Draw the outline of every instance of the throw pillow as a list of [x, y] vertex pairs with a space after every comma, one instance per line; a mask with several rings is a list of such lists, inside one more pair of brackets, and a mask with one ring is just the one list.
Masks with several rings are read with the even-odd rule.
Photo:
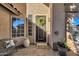
[[5, 41], [5, 47], [8, 48], [15, 46], [14, 41], [12, 40], [7, 40], [9, 41]]

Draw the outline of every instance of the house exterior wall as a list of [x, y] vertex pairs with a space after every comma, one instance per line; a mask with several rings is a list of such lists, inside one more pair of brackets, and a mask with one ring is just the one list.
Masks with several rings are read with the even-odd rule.
[[[33, 32], [32, 31], [33, 35], [34, 36], [27, 36], [30, 38], [31, 42], [35, 42], [36, 38], [36, 33], [35, 35], [36, 31], [36, 27], [35, 26], [36, 22], [35, 19], [36, 21], [35, 16], [38, 15], [45, 15], [46, 17], [46, 32], [48, 33], [50, 28], [48, 27], [50, 27], [49, 22], [48, 18], [49, 20], [49, 7], [48, 7], [45, 5], [41, 3], [33, 3], [35, 4], [31, 3], [29, 4], [27, 4], [27, 15], [32, 15], [33, 16], [32, 20], [33, 24], [33, 30], [32, 28]], [[48, 30], [48, 28], [49, 28], [49, 29]]]
[[27, 37], [27, 32], [26, 28], [27, 30], [27, 25], [26, 20], [27, 22], [26, 17], [26, 10], [27, 12], [26, 5], [28, 4], [24, 3], [12, 3], [12, 4], [16, 9], [17, 7], [17, 11], [18, 10], [22, 13], [18, 16], [12, 14], [11, 18], [12, 17], [24, 18], [25, 21], [24, 26], [24, 36]]
[[[67, 44], [67, 45], [74, 54], [77, 54], [78, 53], [76, 47], [75, 43], [71, 34], [72, 33], [66, 32], [65, 25], [66, 25], [65, 22], [66, 21], [65, 16], [65, 9], [64, 4], [57, 4], [59, 3], [50, 5], [50, 13], [51, 19], [52, 25], [51, 23], [52, 28], [51, 31], [51, 35], [52, 35], [50, 40], [49, 41], [50, 46], [53, 48], [53, 42], [66, 42]], [[55, 31], [59, 32], [58, 33], [58, 35], [55, 34]], [[70, 35], [71, 39], [69, 37]], [[51, 12], [52, 9], [52, 14]], [[66, 35], [66, 36], [65, 37], [65, 35]]]
[[26, 3], [13, 3], [11, 4], [15, 7], [13, 8], [17, 8], [17, 10], [19, 10], [22, 14], [18, 16], [21, 17], [26, 18], [26, 10], [27, 12], [26, 7]]
[[[51, 32], [51, 39], [49, 41], [51, 47], [53, 48], [53, 42], [64, 42], [65, 40], [65, 15], [64, 4], [60, 4], [56, 3], [58, 4], [52, 4], [52, 6], [50, 7], [52, 11], [50, 11], [51, 21], [52, 21], [51, 24], [52, 22], [51, 27], [52, 25]], [[55, 34], [56, 33], [58, 34]]]
[[[10, 38], [11, 36], [11, 21], [12, 17], [21, 17], [25, 19], [25, 26], [24, 24], [25, 28], [23, 29], [25, 29], [24, 33], [26, 38], [26, 35], [28, 37], [30, 37], [29, 38], [32, 44], [33, 43], [34, 43], [36, 38], [35, 34], [36, 30], [35, 25], [35, 16], [38, 15], [46, 15], [47, 16], [46, 23], [46, 30], [47, 36], [45, 37], [49, 40], [47, 40], [50, 46], [53, 48], [53, 42], [58, 42], [58, 41], [62, 42], [65, 41], [65, 15], [64, 4], [57, 4], [59, 3], [55, 4], [50, 4], [48, 8], [47, 6], [43, 4], [38, 4], [40, 3], [36, 4], [27, 4], [21, 3], [15, 4], [17, 3], [12, 3], [16, 9], [17, 8], [22, 14], [18, 16], [17, 16], [13, 14], [9, 11], [0, 5], [0, 38]], [[33, 30], [32, 28], [33, 32], [33, 35], [32, 33], [33, 36], [28, 36], [27, 34], [28, 34], [28, 30], [27, 26], [28, 26], [26, 22], [26, 17], [29, 17], [26, 15], [33, 15], [33, 20], [32, 18], [33, 26]], [[73, 40], [69, 39], [68, 40], [68, 35], [66, 40], [67, 42], [67, 44], [71, 49], [74, 53], [77, 53], [77, 51]], [[58, 35], [55, 34], [56, 30], [58, 33]]]
[[[53, 9], [54, 7], [54, 11], [53, 18], [54, 16], [53, 20], [54, 18], [53, 23], [53, 41], [57, 42], [58, 41], [63, 42], [61, 41], [65, 41], [65, 11], [64, 4], [63, 3], [59, 4], [61, 3], [56, 3], [58, 4], [54, 4]], [[55, 32], [58, 32], [58, 35], [55, 34]]]
[[50, 46], [53, 47], [53, 19], [54, 21], [53, 16], [53, 4], [51, 4], [53, 3], [49, 4], [49, 14], [50, 18], [49, 16], [50, 20], [50, 25], [49, 23], [50, 27], [49, 34], [48, 37], [49, 35], [49, 40], [48, 41]]
[[1, 6], [0, 7], [0, 38], [9, 38], [10, 37], [9, 34], [10, 33], [9, 30], [10, 22], [9, 24], [10, 14], [7, 10], [4, 10], [6, 9]]
[[[13, 5], [16, 9], [17, 7], [17, 11], [18, 9], [22, 14], [18, 16], [15, 15], [0, 5], [0, 37], [3, 38], [10, 38], [11, 36], [11, 21], [12, 17], [21, 17], [25, 19], [26, 21], [26, 4], [22, 3], [24, 4], [20, 3], [16, 4], [18, 3], [13, 3]], [[24, 31], [26, 37], [26, 24], [25, 26], [25, 33]]]
[[[3, 37], [11, 37], [11, 17], [23, 17], [25, 20], [26, 22], [26, 17], [29, 17], [25, 15], [27, 14], [28, 15], [33, 15], [33, 20], [32, 20], [34, 24], [32, 24], [35, 25], [35, 16], [38, 15], [46, 15], [47, 19], [46, 20], [46, 30], [47, 36], [45, 37], [49, 40], [47, 40], [50, 45], [52, 46], [54, 41], [63, 41], [64, 39], [64, 35], [65, 31], [64, 33], [65, 29], [64, 31], [65, 26], [64, 19], [64, 6], [63, 5], [65, 4], [51, 4], [51, 8], [49, 5], [49, 7], [43, 4], [35, 3], [37, 4], [27, 4], [27, 7], [26, 4], [22, 3], [17, 3], [19, 4], [13, 3], [11, 4], [13, 4], [16, 9], [17, 7], [17, 11], [18, 9], [22, 14], [18, 16], [15, 15], [10, 13], [10, 12], [5, 9], [2, 9], [2, 6], [0, 10], [0, 16], [1, 14], [0, 19], [5, 19], [1, 21], [0, 22], [1, 24], [0, 25], [1, 31], [0, 29], [1, 33], [0, 36]], [[30, 40], [30, 41], [34, 43], [36, 38], [35, 34], [36, 30], [35, 32], [36, 29], [35, 26], [33, 26], [33, 30], [32, 28], [33, 32], [33, 35], [32, 33], [33, 36], [28, 36]], [[28, 29], [26, 23], [25, 24], [25, 29], [24, 34], [25, 32], [25, 37], [26, 37], [28, 33]], [[58, 31], [59, 32], [59, 36], [56, 36], [54, 33], [54, 31]], [[4, 22], [4, 27], [2, 23], [2, 22]], [[4, 13], [5, 16], [3, 16]]]

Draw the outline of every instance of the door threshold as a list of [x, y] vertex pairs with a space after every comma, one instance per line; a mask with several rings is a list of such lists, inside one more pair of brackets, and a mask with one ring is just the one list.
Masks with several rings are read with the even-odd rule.
[[37, 42], [37, 46], [40, 45], [47, 45], [47, 43], [45, 42]]
[[43, 49], [47, 48], [46, 49], [48, 48], [48, 44], [45, 42], [38, 42], [37, 44], [37, 48], [45, 48]]

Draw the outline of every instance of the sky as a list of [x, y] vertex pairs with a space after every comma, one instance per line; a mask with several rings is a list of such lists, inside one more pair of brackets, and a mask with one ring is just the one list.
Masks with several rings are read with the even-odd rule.
[[75, 25], [79, 25], [79, 17], [76, 17], [72, 20], [74, 20], [73, 23]]
[[[15, 29], [17, 25], [18, 26], [20, 24], [24, 24], [24, 21], [23, 20], [25, 19], [21, 18], [16, 18], [16, 20], [13, 24], [13, 26]], [[75, 17], [73, 20], [73, 24], [75, 25], [79, 25], [79, 17]]]
[[16, 18], [16, 20], [13, 24], [13, 26], [15, 29], [17, 25], [18, 26], [20, 24], [24, 24], [24, 19], [22, 18]]

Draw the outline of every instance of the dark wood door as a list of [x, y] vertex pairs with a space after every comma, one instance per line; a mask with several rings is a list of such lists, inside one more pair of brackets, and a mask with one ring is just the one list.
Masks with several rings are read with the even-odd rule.
[[36, 19], [36, 42], [46, 42], [46, 17], [44, 16], [37, 16]]

